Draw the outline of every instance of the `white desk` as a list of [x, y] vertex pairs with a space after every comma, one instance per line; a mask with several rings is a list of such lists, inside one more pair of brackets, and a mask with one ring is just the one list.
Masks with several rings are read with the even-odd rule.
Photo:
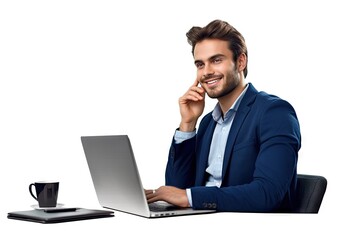
[[335, 237], [335, 239], [355, 239], [359, 234], [355, 227], [355, 223], [342, 224], [345, 219], [338, 219], [328, 214], [266, 214], [244, 213], [219, 213], [199, 215], [163, 218], [157, 219], [149, 219], [119, 212], [115, 212], [115, 217], [54, 224], [43, 224], [7, 219], [3, 208], [1, 214], [1, 239], [49, 239], [53, 240], [60, 239], [62, 240], [69, 239], [142, 239], [146, 238], [153, 239], [193, 239], [245, 239], [283, 239], [327, 239], [324, 237]]

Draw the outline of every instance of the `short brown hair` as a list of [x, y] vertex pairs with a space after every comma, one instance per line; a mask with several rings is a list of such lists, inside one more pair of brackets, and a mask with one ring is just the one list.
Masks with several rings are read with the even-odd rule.
[[[190, 29], [186, 34], [188, 42], [192, 47], [192, 53], [194, 56], [194, 49], [196, 44], [201, 41], [207, 39], [217, 39], [229, 42], [229, 48], [233, 54], [233, 59], [235, 63], [239, 56], [244, 53], [247, 59], [248, 55], [244, 37], [232, 26], [226, 22], [221, 20], [214, 20], [204, 27], [203, 28], [195, 26]], [[244, 76], [247, 77], [247, 64], [244, 70]]]

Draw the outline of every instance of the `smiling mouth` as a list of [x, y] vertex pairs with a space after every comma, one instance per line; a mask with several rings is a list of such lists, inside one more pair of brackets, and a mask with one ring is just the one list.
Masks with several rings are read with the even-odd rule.
[[222, 79], [220, 78], [216, 78], [218, 79], [214, 79], [206, 81], [205, 84], [210, 87], [215, 85]]

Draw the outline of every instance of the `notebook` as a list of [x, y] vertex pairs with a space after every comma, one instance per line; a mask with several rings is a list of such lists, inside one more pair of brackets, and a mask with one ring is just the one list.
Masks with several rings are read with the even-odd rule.
[[71, 211], [65, 211], [47, 212], [44, 210], [34, 210], [20, 211], [12, 212], [8, 213], [8, 218], [11, 219], [27, 221], [42, 223], [58, 223], [65, 222], [82, 220], [100, 218], [109, 217], [113, 217], [113, 211], [103, 210], [91, 209], [77, 208]]
[[208, 213], [215, 212], [215, 210], [194, 210], [191, 208], [182, 208], [174, 206], [164, 202], [159, 202], [148, 204], [146, 198], [130, 141], [128, 135], [111, 135], [109, 136], [82, 136], [81, 140], [88, 165], [98, 200], [101, 206], [105, 208], [119, 211], [149, 218], [196, 214]]

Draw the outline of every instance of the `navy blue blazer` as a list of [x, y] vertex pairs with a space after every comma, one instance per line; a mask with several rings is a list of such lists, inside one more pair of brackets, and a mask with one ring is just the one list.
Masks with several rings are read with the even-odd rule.
[[204, 116], [199, 125], [196, 136], [179, 144], [175, 144], [174, 138], [171, 145], [165, 175], [166, 185], [174, 186], [182, 189], [191, 188], [193, 209], [213, 209], [220, 211], [263, 212], [286, 211], [291, 210], [291, 204], [295, 196], [298, 152], [301, 144], [300, 126], [294, 109], [289, 103], [276, 96], [262, 92], [258, 92], [250, 82], [249, 87], [243, 98], [237, 111], [227, 140], [222, 171], [222, 187], [204, 187], [205, 183], [209, 176], [205, 171], [208, 165], [208, 158], [212, 137], [216, 124], [212, 117], [211, 112]]

